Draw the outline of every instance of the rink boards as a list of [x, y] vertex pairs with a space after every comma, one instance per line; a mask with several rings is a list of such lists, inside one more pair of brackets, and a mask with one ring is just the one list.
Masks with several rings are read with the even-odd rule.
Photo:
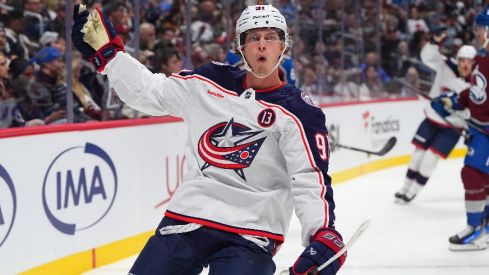
[[[184, 123], [179, 119], [168, 117], [43, 127], [0, 130], [0, 274], [77, 274], [138, 253], [161, 219], [169, 199], [182, 180], [185, 169], [185, 159], [183, 153], [187, 132]], [[330, 138], [343, 145], [377, 151], [381, 149], [390, 137], [397, 137], [397, 143], [391, 151], [382, 157], [362, 153], [342, 148], [335, 148], [330, 155], [330, 172], [334, 184], [379, 169], [407, 163], [414, 146], [410, 143], [414, 133], [423, 118], [422, 104], [418, 99], [410, 99], [328, 105], [321, 106], [326, 115]], [[464, 144], [460, 141], [452, 155], [459, 156], [465, 154]]]

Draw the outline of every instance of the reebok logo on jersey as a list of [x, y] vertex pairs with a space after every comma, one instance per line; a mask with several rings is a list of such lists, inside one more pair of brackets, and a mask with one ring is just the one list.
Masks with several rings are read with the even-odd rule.
[[220, 98], [224, 98], [225, 97], [221, 94], [217, 92], [214, 92], [209, 90], [208, 89], [207, 94]]
[[252, 92], [248, 91], [246, 91], [245, 96], [244, 95], [245, 99], [249, 99], [251, 96]]

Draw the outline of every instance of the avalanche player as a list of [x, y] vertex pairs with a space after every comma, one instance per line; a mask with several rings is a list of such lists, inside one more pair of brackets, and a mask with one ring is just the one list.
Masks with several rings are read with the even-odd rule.
[[470, 110], [471, 120], [478, 124], [483, 130], [483, 132], [476, 130], [469, 123], [469, 132], [471, 137], [461, 174], [462, 179], [465, 191], [465, 206], [467, 218], [467, 225], [465, 229], [459, 233], [449, 238], [449, 249], [454, 250], [477, 250], [486, 248], [487, 234], [489, 230], [488, 222], [489, 218], [489, 102], [488, 98], [489, 90], [487, 83], [489, 76], [489, 10], [488, 7], [475, 17], [477, 40], [484, 43], [475, 59], [474, 69], [471, 76], [471, 87], [458, 95], [447, 96], [438, 98], [433, 105], [438, 112], [443, 115], [448, 114], [444, 106], [457, 110], [461, 110], [466, 109]]
[[[344, 246], [341, 236], [334, 227], [335, 222], [333, 192], [328, 172], [329, 158], [328, 134], [325, 124], [325, 115], [307, 95], [294, 86], [280, 81], [277, 70], [290, 44], [285, 18], [271, 5], [247, 6], [236, 23], [236, 48], [243, 59], [246, 71], [221, 63], [208, 63], [194, 70], [171, 75], [153, 74], [135, 59], [123, 52], [124, 47], [111, 24], [97, 8], [91, 16], [83, 5], [75, 5], [72, 37], [74, 44], [85, 57], [91, 60], [100, 72], [106, 75], [122, 100], [135, 109], [154, 115], [170, 115], [182, 117], [187, 125], [189, 133], [185, 150], [188, 168], [184, 181], [175, 192], [155, 233], [148, 241], [130, 270], [130, 274], [200, 274], [205, 266], [209, 266], [209, 274], [258, 275], [273, 275], [276, 269], [272, 257], [284, 240], [294, 208], [302, 226], [302, 244], [307, 247], [290, 269], [291, 274], [306, 274], [332, 257]], [[347, 254], [343, 254], [321, 271], [321, 275], [335, 275], [345, 260]]]
[[[396, 202], [401, 203], [405, 203], [410, 202], [425, 185], [436, 167], [437, 163], [440, 158], [446, 158], [456, 145], [460, 137], [459, 132], [466, 127], [465, 121], [454, 115], [443, 118], [430, 106], [430, 101], [424, 100], [425, 105], [424, 110], [426, 117], [420, 125], [412, 141], [416, 148], [412, 154], [403, 188], [395, 194]], [[422, 62], [436, 72], [436, 76], [432, 85], [429, 95], [432, 99], [448, 92], [452, 92], [459, 93], [470, 86], [468, 79], [472, 70], [472, 66], [473, 60], [476, 54], [476, 50], [473, 46], [467, 45], [462, 46], [457, 53], [456, 60], [451, 58], [447, 58], [440, 53], [440, 46], [446, 37], [445, 29], [439, 29], [439, 31], [433, 33], [431, 41], [425, 44], [421, 51], [421, 58]]]

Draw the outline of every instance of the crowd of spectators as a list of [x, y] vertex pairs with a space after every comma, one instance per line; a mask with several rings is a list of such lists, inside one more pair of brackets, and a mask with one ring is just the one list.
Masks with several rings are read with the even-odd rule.
[[[296, 85], [320, 103], [350, 100], [363, 100], [414, 95], [394, 81], [398, 77], [404, 77], [419, 89], [428, 88], [433, 73], [420, 62], [419, 54], [431, 31], [442, 26], [447, 28], [448, 38], [442, 50], [447, 57], [453, 57], [462, 44], [475, 44], [473, 28], [474, 17], [488, 1], [477, 7], [472, 0], [344, 0], [244, 0], [240, 1], [200, 0], [187, 1], [181, 0], [141, 0], [139, 28], [136, 32], [134, 0], [73, 0], [73, 4], [84, 3], [90, 11], [99, 7], [112, 23], [124, 43], [126, 52], [133, 55], [139, 53], [138, 60], [154, 73], [170, 75], [184, 69], [192, 69], [210, 61], [237, 64], [233, 41], [234, 28], [240, 11], [250, 4], [272, 4], [281, 10], [287, 20], [290, 35], [294, 40], [291, 56], [287, 57], [283, 66], [283, 80]], [[65, 21], [66, 17], [64, 0], [0, 0], [0, 128], [66, 123], [67, 112], [73, 112], [73, 122], [91, 122], [147, 116], [131, 109], [118, 99], [106, 77], [96, 72], [95, 68], [76, 51], [71, 52], [73, 110], [66, 110], [67, 87], [64, 57], [66, 56]], [[191, 25], [186, 24], [189, 13]], [[228, 17], [226, 3], [230, 4]]]

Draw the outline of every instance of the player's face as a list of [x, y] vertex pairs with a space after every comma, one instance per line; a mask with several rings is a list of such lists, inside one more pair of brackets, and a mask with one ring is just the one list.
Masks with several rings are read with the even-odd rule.
[[178, 57], [177, 55], [172, 55], [168, 60], [168, 65], [167, 63], [168, 68], [167, 68], [169, 73], [179, 73], [182, 69], [183, 62]]
[[458, 67], [460, 76], [464, 78], [465, 78], [469, 77], [472, 71], [473, 63], [473, 59], [465, 58], [459, 58], [459, 62]]
[[61, 75], [63, 73], [64, 69], [64, 62], [61, 56], [51, 61], [44, 63], [43, 65], [48, 68], [51, 73], [52, 76], [56, 76], [57, 77]]
[[244, 44], [242, 50], [243, 55], [245, 56], [246, 60], [255, 73], [260, 74], [267, 74], [276, 64], [285, 47], [285, 46], [280, 40], [277, 30], [266, 28], [262, 28], [258, 29], [253, 29], [247, 32], [246, 32]]
[[4, 49], [7, 41], [6, 35], [4, 31], [0, 31], [0, 49]]
[[4, 78], [8, 78], [9, 76], [9, 66], [8, 66], [6, 61], [7, 61], [5, 57], [0, 55], [0, 76]]
[[485, 34], [486, 30], [484, 26], [478, 25], [476, 27], [476, 36], [478, 40], [480, 45], [482, 45], [484, 43], [485, 39]]

